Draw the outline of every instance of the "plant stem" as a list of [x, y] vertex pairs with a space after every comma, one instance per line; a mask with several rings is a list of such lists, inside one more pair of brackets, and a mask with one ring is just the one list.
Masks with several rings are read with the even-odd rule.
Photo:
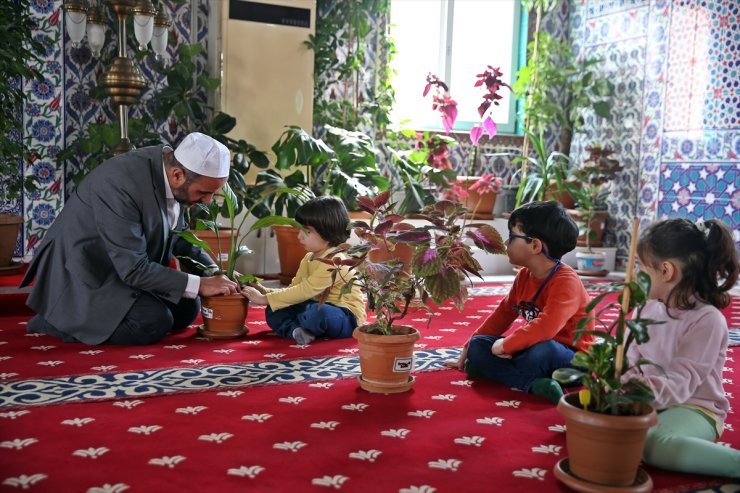
[[[639, 220], [636, 216], [633, 220], [632, 236], [631, 240], [624, 286], [622, 297], [622, 304], [620, 317], [625, 318], [628, 316], [630, 300], [630, 292], [629, 283], [632, 281], [638, 236], [639, 224]], [[624, 356], [624, 340], [617, 347], [615, 366], [615, 377], [618, 378], [621, 376]]]

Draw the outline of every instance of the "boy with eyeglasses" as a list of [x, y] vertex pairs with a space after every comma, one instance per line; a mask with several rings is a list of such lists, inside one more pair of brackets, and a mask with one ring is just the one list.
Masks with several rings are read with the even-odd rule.
[[[585, 308], [591, 300], [574, 269], [560, 261], [563, 255], [574, 249], [579, 232], [576, 224], [557, 201], [530, 202], [513, 211], [508, 222], [507, 256], [512, 264], [522, 266], [516, 276], [510, 292], [465, 345], [458, 360], [445, 362], [446, 366], [464, 370], [470, 378], [483, 377], [548, 399], [555, 404], [564, 394], [559, 384], [550, 377], [555, 369], [569, 367], [575, 351], [588, 349], [595, 337], [585, 334], [574, 344], [574, 334], [578, 321], [587, 315]], [[516, 318], [521, 315], [526, 323], [513, 331], [507, 332]], [[593, 330], [592, 320], [585, 329]]]

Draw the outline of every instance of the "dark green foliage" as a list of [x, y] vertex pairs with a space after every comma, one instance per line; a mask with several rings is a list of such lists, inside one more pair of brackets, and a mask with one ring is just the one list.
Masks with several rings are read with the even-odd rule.
[[22, 120], [21, 116], [26, 96], [23, 89], [23, 79], [35, 79], [43, 82], [43, 77], [33, 66], [40, 63], [39, 54], [45, 52], [46, 46], [32, 38], [34, 23], [25, 3], [12, 0], [0, 1], [0, 31], [4, 37], [0, 45], [0, 118], [0, 176], [2, 180], [0, 187], [0, 201], [16, 200], [24, 188], [29, 191], [35, 190], [35, 182], [33, 177], [22, 178], [20, 164], [25, 161], [24, 153]]

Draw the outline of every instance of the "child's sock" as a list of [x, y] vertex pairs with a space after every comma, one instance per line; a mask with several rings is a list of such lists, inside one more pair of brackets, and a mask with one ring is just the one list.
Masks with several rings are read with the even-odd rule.
[[557, 404], [560, 399], [564, 394], [558, 382], [550, 378], [537, 378], [533, 383], [530, 389], [530, 392], [535, 395], [549, 399], [553, 404]]
[[296, 327], [292, 333], [292, 337], [298, 344], [303, 345], [307, 345], [311, 343], [316, 337], [305, 329], [300, 327]]
[[464, 365], [464, 370], [468, 377], [472, 379], [484, 377], [483, 373], [476, 367], [471, 363], [469, 359], [466, 359]]

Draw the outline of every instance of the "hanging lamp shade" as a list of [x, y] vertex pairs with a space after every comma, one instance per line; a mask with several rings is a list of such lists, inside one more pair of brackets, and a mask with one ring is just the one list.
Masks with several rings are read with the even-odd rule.
[[151, 45], [152, 49], [157, 57], [160, 58], [166, 53], [167, 49], [169, 28], [171, 25], [171, 21], [169, 16], [165, 10], [160, 5], [160, 9], [154, 19], [153, 38], [152, 36]]
[[151, 41], [153, 34], [153, 19], [157, 11], [150, 0], [137, 0], [132, 10], [134, 17], [134, 33], [139, 45], [140, 50], [146, 50], [147, 44]]
[[88, 11], [87, 20], [87, 31], [88, 43], [92, 51], [94, 56], [98, 57], [105, 41], [106, 21], [101, 5], [91, 7]]
[[88, 6], [86, 0], [65, 0], [62, 8], [66, 14], [65, 18], [66, 30], [74, 46], [77, 46], [84, 37], [86, 32], [87, 16]]

